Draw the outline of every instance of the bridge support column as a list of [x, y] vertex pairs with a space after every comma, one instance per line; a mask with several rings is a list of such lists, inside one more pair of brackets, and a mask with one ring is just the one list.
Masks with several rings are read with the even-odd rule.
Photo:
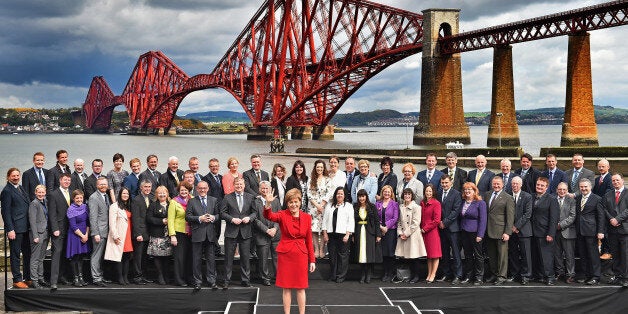
[[291, 139], [296, 140], [294, 139], [307, 140], [312, 139], [312, 127], [292, 127], [291, 138]]
[[444, 35], [457, 34], [459, 29], [459, 9], [430, 9], [423, 11], [424, 19], [423, 29], [424, 29], [422, 60], [421, 89], [421, 101], [419, 122], [414, 131], [413, 145], [425, 145], [444, 144], [451, 141], [459, 141], [466, 144], [470, 143], [469, 126], [465, 123], [462, 96], [461, 63], [460, 54], [442, 56], [438, 51], [437, 42], [441, 30]]
[[519, 132], [516, 117], [514, 94], [512, 51], [512, 46], [506, 45], [494, 48], [492, 88], [491, 117], [488, 132], [487, 146], [513, 146], [518, 147], [520, 144]]
[[274, 136], [274, 129], [273, 127], [263, 126], [253, 126], [248, 128], [247, 136], [247, 140], [255, 140], [266, 141], [272, 139]]
[[590, 35], [584, 32], [573, 35], [569, 35], [568, 54], [566, 98], [564, 120], [562, 128], [561, 146], [598, 146], [598, 136], [594, 113], [592, 90], [590, 47]]
[[313, 127], [312, 132], [312, 139], [315, 140], [333, 140], [334, 138], [334, 126], [332, 125], [329, 125], [325, 126], [317, 126]]

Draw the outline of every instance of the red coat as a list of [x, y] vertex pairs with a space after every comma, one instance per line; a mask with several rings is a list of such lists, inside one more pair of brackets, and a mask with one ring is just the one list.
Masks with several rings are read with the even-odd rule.
[[264, 217], [279, 224], [281, 232], [281, 238], [276, 250], [278, 257], [277, 265], [276, 286], [283, 288], [290, 288], [303, 289], [308, 287], [308, 281], [309, 263], [315, 263], [315, 258], [313, 248], [311, 225], [311, 216], [305, 213], [301, 212], [298, 218], [293, 217], [289, 210], [284, 210], [274, 213], [269, 209], [264, 209]]

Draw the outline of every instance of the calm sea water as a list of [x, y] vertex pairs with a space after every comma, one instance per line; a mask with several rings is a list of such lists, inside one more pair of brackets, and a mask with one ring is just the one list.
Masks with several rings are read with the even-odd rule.
[[[104, 135], [82, 134], [20, 134], [18, 135], [0, 135], [0, 168], [2, 172], [11, 167], [26, 169], [32, 166], [32, 154], [37, 151], [42, 151], [47, 157], [46, 168], [53, 166], [55, 161], [55, 153], [60, 147], [69, 151], [70, 159], [81, 158], [89, 162], [97, 157], [103, 159], [105, 172], [112, 168], [112, 155], [118, 151], [125, 156], [127, 162], [134, 157], [139, 157], [143, 164], [147, 154], [154, 153], [160, 157], [159, 171], [165, 169], [168, 157], [175, 156], [180, 157], [180, 167], [187, 170], [187, 159], [192, 156], [198, 156], [201, 161], [201, 169], [203, 173], [208, 172], [207, 163], [210, 158], [215, 157], [221, 161], [221, 172], [226, 171], [225, 162], [230, 156], [234, 156], [240, 160], [240, 170], [250, 169], [248, 158], [253, 153], [267, 154], [269, 150], [269, 142], [247, 141], [245, 135], [200, 135], [156, 136], [129, 136], [116, 134]], [[337, 133], [333, 141], [292, 140], [286, 142], [286, 151], [293, 152], [300, 147], [341, 148], [420, 148], [412, 145], [413, 128], [349, 128], [358, 133]], [[561, 126], [520, 126], [520, 136], [523, 149], [538, 157], [540, 147], [560, 146]], [[601, 146], [628, 146], [628, 125], [598, 125], [599, 141]], [[481, 147], [486, 146], [488, 126], [471, 126], [471, 147]], [[276, 161], [290, 166], [296, 158], [290, 157], [272, 156], [263, 158], [263, 168], [269, 170]], [[304, 159], [309, 169], [314, 160]], [[125, 169], [130, 169], [126, 164]]]

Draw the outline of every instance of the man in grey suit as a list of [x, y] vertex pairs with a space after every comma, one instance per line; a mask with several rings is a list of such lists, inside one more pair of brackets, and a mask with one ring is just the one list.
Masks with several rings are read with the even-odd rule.
[[102, 176], [97, 179], [96, 184], [97, 191], [92, 194], [89, 198], [89, 213], [90, 231], [92, 238], [92, 250], [90, 259], [91, 273], [94, 285], [102, 287], [106, 287], [104, 280], [102, 268], [102, 262], [107, 240], [107, 236], [109, 231], [108, 215], [111, 202], [108, 191], [108, 181], [106, 177]]
[[495, 285], [501, 285], [506, 281], [508, 266], [508, 242], [511, 234], [514, 221], [514, 203], [513, 199], [503, 188], [503, 179], [499, 176], [494, 176], [491, 181], [493, 191], [486, 194], [484, 199], [488, 200], [487, 213], [487, 230], [486, 245], [489, 258], [490, 269], [493, 276], [496, 276]]
[[51, 235], [52, 252], [51, 255], [51, 267], [50, 271], [51, 275], [50, 279], [51, 289], [55, 290], [59, 281], [63, 284], [68, 284], [68, 281], [63, 277], [68, 266], [68, 260], [65, 256], [68, 227], [67, 211], [71, 202], [71, 192], [70, 187], [72, 178], [69, 173], [62, 173], [59, 179], [59, 187], [48, 194], [48, 203], [49, 223]]
[[585, 278], [579, 280], [579, 282], [586, 282], [587, 285], [598, 285], [601, 275], [601, 264], [599, 256], [598, 241], [604, 237], [605, 227], [606, 226], [602, 198], [596, 195], [591, 192], [592, 183], [587, 179], [582, 179], [579, 183], [580, 194], [575, 198], [577, 211], [576, 222], [578, 248], [581, 264], [585, 274]]
[[[257, 217], [255, 220], [254, 238], [258, 256], [259, 272], [263, 285], [270, 287], [271, 283], [270, 266], [269, 257], [272, 257], [273, 266], [276, 274], [277, 264], [277, 257], [276, 248], [280, 239], [280, 232], [278, 223], [267, 220], [263, 215], [263, 210], [266, 205], [266, 198], [269, 194], [272, 195], [271, 184], [267, 181], [260, 182], [260, 195], [255, 198], [255, 205], [257, 213]], [[281, 204], [278, 198], [275, 198], [270, 205], [273, 212], [281, 211]]]
[[584, 168], [584, 160], [582, 154], [577, 153], [572, 156], [572, 162], [573, 168], [565, 171], [565, 177], [568, 182], [568, 189], [570, 197], [575, 197], [579, 195], [579, 188], [578, 184], [581, 179], [587, 179], [591, 182], [595, 182], [595, 173], [588, 169]]
[[261, 170], [262, 163], [261, 162], [261, 156], [255, 154], [250, 157], [251, 165], [251, 169], [245, 171], [242, 175], [244, 179], [245, 183], [245, 192], [249, 193], [255, 196], [259, 194], [259, 183], [262, 181], [270, 181], [269, 174], [265, 171]]
[[519, 276], [521, 285], [527, 285], [532, 274], [532, 260], [531, 237], [533, 236], [531, 219], [532, 213], [533, 200], [532, 195], [523, 190], [524, 183], [521, 177], [517, 176], [512, 179], [511, 183], [515, 208], [515, 217], [512, 229], [512, 234], [509, 240], [509, 272], [512, 279]]
[[557, 277], [564, 277], [566, 283], [571, 284], [575, 282], [575, 245], [577, 236], [575, 226], [576, 211], [575, 200], [568, 196], [568, 187], [566, 183], [560, 182], [557, 188], [557, 198], [559, 205], [560, 211], [555, 244], [554, 260], [555, 272]]
[[198, 196], [189, 200], [186, 211], [186, 220], [190, 225], [191, 231], [193, 276], [195, 283], [193, 288], [197, 291], [201, 289], [201, 285], [203, 281], [202, 268], [202, 254], [204, 250], [206, 265], [206, 278], [208, 286], [214, 290], [217, 289], [216, 280], [215, 247], [218, 243], [215, 231], [215, 225], [218, 220], [220, 204], [216, 198], [207, 195], [209, 187], [206, 181], [200, 181], [197, 185], [197, 190]]
[[156, 169], [158, 165], [158, 158], [155, 154], [151, 154], [146, 158], [147, 164], [147, 169], [139, 175], [138, 181], [141, 182], [146, 180], [151, 182], [152, 192], [151, 190], [151, 195], [153, 195], [155, 190], [159, 185], [159, 178], [162, 174], [158, 171]]
[[439, 198], [441, 202], [441, 220], [439, 227], [441, 241], [442, 257], [440, 266], [444, 276], [437, 281], [444, 281], [451, 278], [451, 284], [456, 285], [460, 283], [463, 274], [460, 247], [459, 232], [460, 234], [459, 219], [462, 201], [461, 193], [452, 187], [451, 177], [447, 174], [443, 174], [440, 179], [440, 183], [442, 192]]
[[225, 238], [225, 281], [223, 289], [228, 289], [232, 273], [232, 268], [236, 245], [239, 245], [241, 273], [241, 285], [245, 287], [250, 287], [250, 250], [252, 234], [252, 224], [257, 217], [257, 213], [254, 203], [254, 196], [244, 191], [245, 187], [244, 179], [240, 178], [234, 179], [234, 187], [235, 191], [225, 196], [221, 205], [221, 218], [226, 221], [226, 226], [224, 234]]
[[38, 185], [35, 189], [35, 193], [36, 197], [30, 204], [28, 212], [28, 216], [30, 228], [31, 246], [31, 259], [30, 268], [32, 283], [32, 287], [36, 289], [43, 289], [43, 287], [48, 285], [44, 279], [44, 270], [43, 261], [45, 256], [49, 238], [48, 227], [48, 210], [46, 204], [46, 187], [42, 185]]

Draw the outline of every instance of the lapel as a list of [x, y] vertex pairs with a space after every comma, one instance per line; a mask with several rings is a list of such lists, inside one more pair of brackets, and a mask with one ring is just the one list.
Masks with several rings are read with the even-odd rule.
[[[7, 183], [11, 185], [13, 189], [15, 194], [19, 196], [22, 200], [26, 202], [27, 204], [30, 203], [30, 199], [29, 199], [28, 195], [25, 195], [26, 192], [24, 190], [22, 186], [22, 191], [24, 191], [24, 193], [20, 192], [21, 191], [10, 183]], [[21, 185], [18, 186], [21, 187]]]

